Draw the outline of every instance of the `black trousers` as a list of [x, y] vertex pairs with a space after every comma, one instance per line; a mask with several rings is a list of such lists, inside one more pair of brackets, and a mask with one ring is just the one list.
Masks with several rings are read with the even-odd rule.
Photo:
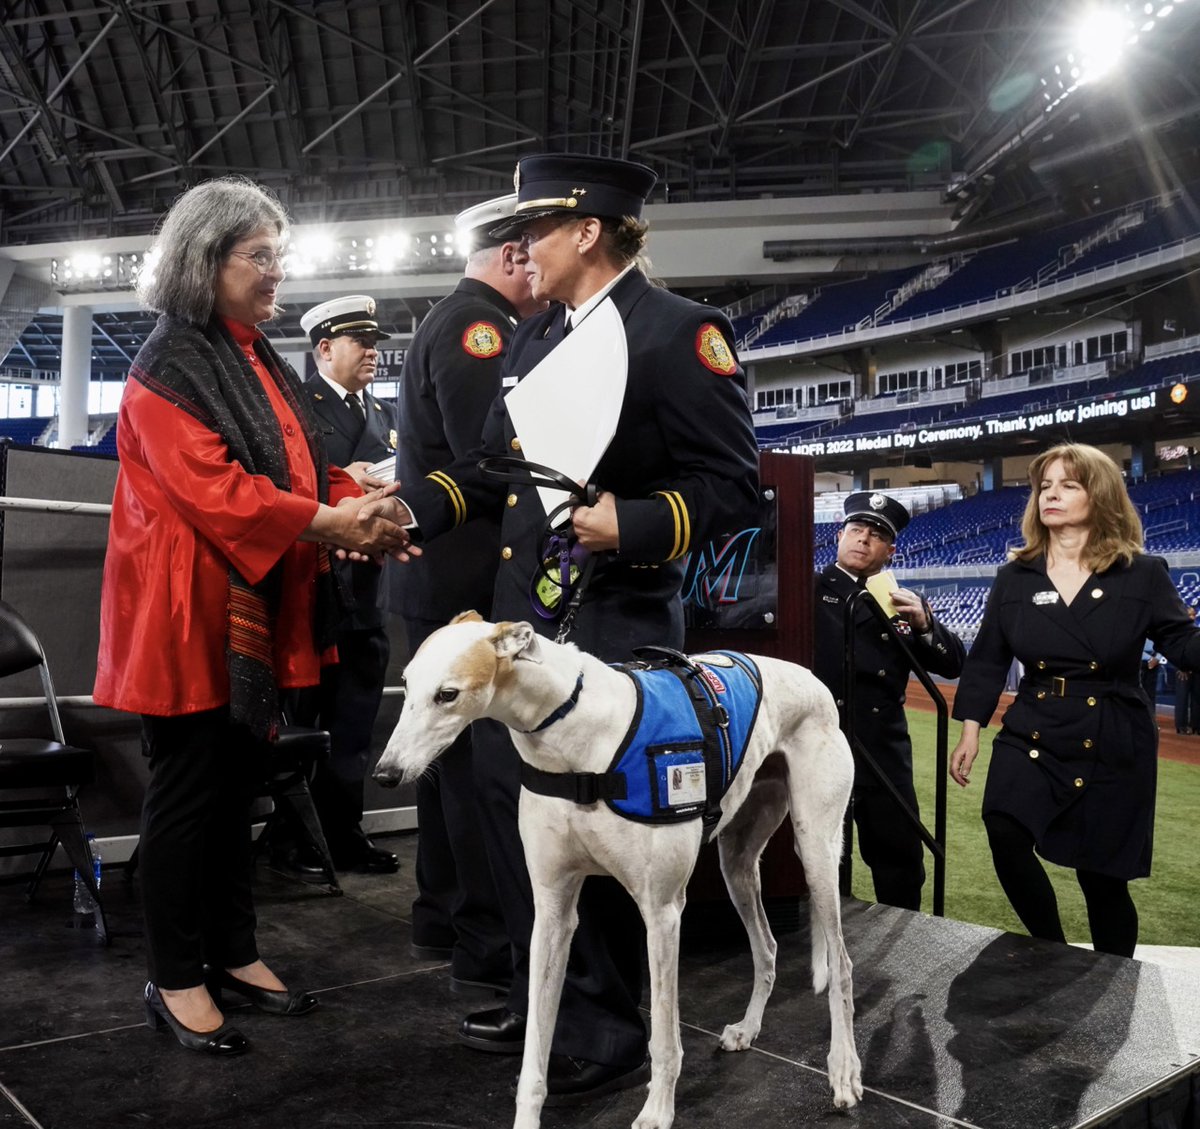
[[[639, 1010], [646, 931], [634, 901], [615, 879], [592, 876], [585, 879], [578, 906], [579, 922], [572, 944], [552, 1047], [554, 1052], [610, 1065], [640, 1065], [646, 1054], [646, 1031]], [[487, 719], [475, 725], [475, 774], [480, 793], [484, 833], [513, 952], [513, 982], [507, 1006], [521, 1015], [528, 1014], [529, 978], [529, 951], [534, 913], [532, 892], [517, 824], [520, 760], [505, 727]]]
[[328, 845], [336, 860], [350, 859], [366, 845], [360, 825], [363, 813], [365, 779], [371, 757], [371, 739], [382, 696], [391, 646], [383, 627], [337, 631], [338, 664], [323, 668], [319, 687], [297, 691], [291, 697], [293, 719], [297, 724], [322, 728], [330, 732], [331, 750], [329, 761], [318, 766], [310, 788]]
[[[452, 948], [452, 975], [461, 979], [508, 983], [512, 975], [512, 958], [505, 924], [486, 848], [482, 824], [484, 816], [475, 785], [471, 728], [467, 729], [417, 781], [418, 842], [416, 868], [418, 895], [412, 906], [414, 944]], [[444, 624], [440, 621], [405, 619], [409, 648], [413, 654], [429, 635]]]
[[[920, 910], [922, 889], [925, 878], [924, 847], [919, 832], [890, 793], [880, 786], [856, 787], [853, 794], [853, 812], [860, 854], [871, 872], [877, 902], [913, 910]], [[900, 790], [914, 812], [920, 813], [911, 777]]]
[[142, 811], [139, 864], [150, 977], [161, 989], [184, 989], [202, 984], [204, 963], [234, 969], [259, 959], [255, 939], [256, 919], [251, 890], [251, 799], [264, 774], [267, 746], [254, 738], [244, 726], [230, 724], [227, 708], [174, 717], [143, 717], [144, 750], [149, 759], [150, 775]]

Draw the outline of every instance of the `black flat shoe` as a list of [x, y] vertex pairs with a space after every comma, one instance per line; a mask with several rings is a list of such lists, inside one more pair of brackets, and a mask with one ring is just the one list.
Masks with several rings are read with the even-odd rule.
[[544, 1105], [548, 1107], [565, 1106], [581, 1103], [602, 1095], [643, 1085], [649, 1081], [651, 1072], [648, 1058], [636, 1066], [603, 1064], [552, 1053], [549, 1060], [547, 1080], [547, 1094]]
[[205, 977], [211, 993], [218, 999], [221, 991], [227, 989], [240, 995], [262, 1012], [274, 1015], [297, 1016], [307, 1014], [317, 1007], [319, 1002], [313, 995], [302, 991], [270, 990], [252, 985], [237, 978], [223, 968], [210, 968]]
[[197, 1032], [181, 1024], [170, 1011], [154, 982], [147, 982], [144, 992], [144, 999], [147, 1026], [155, 1030], [165, 1025], [172, 1031], [181, 1045], [190, 1050], [221, 1056], [233, 1056], [242, 1054], [249, 1050], [251, 1044], [241, 1032], [227, 1024], [212, 1032]]
[[527, 1018], [510, 1011], [507, 1006], [471, 1013], [463, 1019], [457, 1036], [461, 1042], [474, 1049], [490, 1053], [514, 1055], [523, 1053]]

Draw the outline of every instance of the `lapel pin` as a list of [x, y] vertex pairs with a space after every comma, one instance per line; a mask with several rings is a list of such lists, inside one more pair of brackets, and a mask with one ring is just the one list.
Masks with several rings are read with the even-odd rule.
[[1102, 598], [1104, 594], [1103, 590], [1099, 588], [1096, 588], [1091, 591], [1091, 595], [1093, 599], [1097, 599]]

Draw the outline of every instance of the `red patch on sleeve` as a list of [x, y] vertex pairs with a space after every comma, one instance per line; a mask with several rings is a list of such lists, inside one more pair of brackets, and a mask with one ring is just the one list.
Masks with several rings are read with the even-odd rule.
[[709, 370], [719, 375], [732, 376], [739, 370], [732, 351], [719, 328], [711, 323], [705, 323], [698, 329], [695, 345], [697, 357]]
[[474, 357], [485, 359], [493, 357], [501, 352], [503, 344], [499, 329], [494, 325], [485, 321], [478, 321], [469, 326], [463, 333], [462, 346], [465, 352]]

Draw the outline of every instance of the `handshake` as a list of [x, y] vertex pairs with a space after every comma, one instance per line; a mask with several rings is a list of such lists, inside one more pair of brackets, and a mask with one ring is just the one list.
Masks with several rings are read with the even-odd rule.
[[300, 539], [323, 542], [334, 548], [339, 558], [360, 561], [371, 560], [380, 565], [387, 555], [404, 563], [421, 554], [420, 548], [413, 546], [410, 531], [404, 527], [412, 524], [412, 516], [402, 501], [394, 495], [401, 485], [397, 481], [369, 489], [359, 498], [345, 498], [335, 506], [322, 505]]

